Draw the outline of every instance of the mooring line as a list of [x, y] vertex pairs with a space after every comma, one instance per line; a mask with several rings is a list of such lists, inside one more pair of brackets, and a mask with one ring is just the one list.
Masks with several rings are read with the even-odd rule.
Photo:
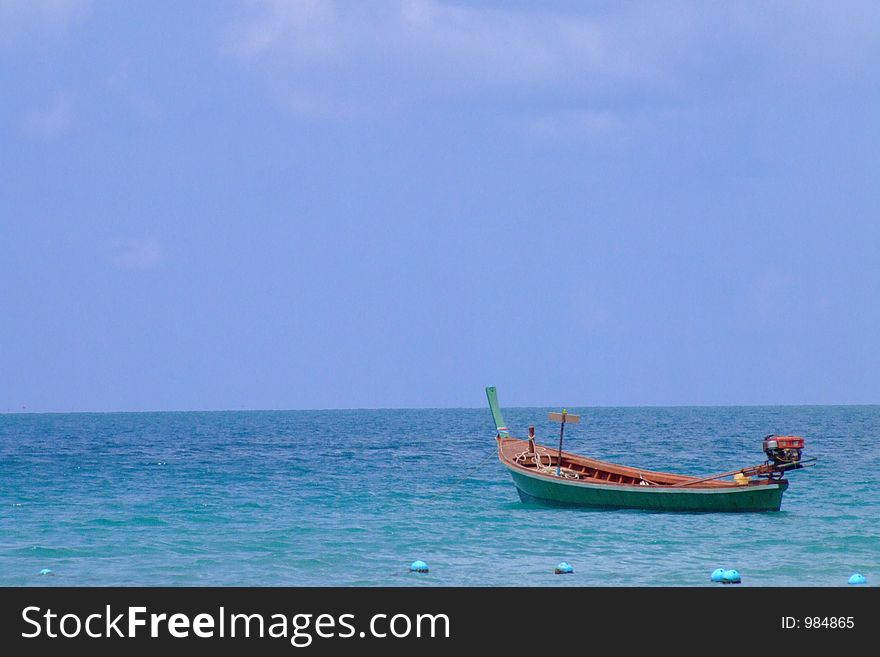
[[423, 502], [423, 503], [427, 504], [444, 495], [450, 492], [458, 485], [468, 478], [482, 466], [492, 457], [496, 455], [496, 451], [494, 450], [488, 454], [479, 462], [459, 479], [446, 488], [435, 494]]

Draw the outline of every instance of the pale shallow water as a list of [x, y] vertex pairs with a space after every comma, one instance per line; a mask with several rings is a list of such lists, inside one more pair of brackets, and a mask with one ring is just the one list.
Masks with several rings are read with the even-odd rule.
[[[522, 505], [507, 472], [495, 459], [494, 429], [488, 409], [457, 409], [172, 413], [0, 415], [0, 585], [266, 585], [270, 586], [547, 585], [708, 585], [708, 574], [717, 567], [738, 568], [746, 585], [845, 585], [850, 574], [860, 570], [873, 585], [880, 581], [880, 495], [876, 486], [880, 464], [880, 406], [842, 407], [577, 408], [587, 421], [568, 430], [567, 450], [646, 468], [706, 474], [761, 462], [761, 438], [767, 433], [793, 433], [807, 437], [806, 455], [819, 457], [819, 467], [793, 473], [781, 512], [760, 514], [686, 514], [558, 509]], [[507, 409], [505, 418], [518, 436], [534, 423], [543, 442], [553, 444], [555, 427], [546, 421], [546, 409]], [[407, 565], [417, 558], [430, 563], [428, 575], [408, 574]], [[575, 565], [575, 575], [555, 576], [553, 567], [563, 559]], [[483, 464], [467, 480], [455, 483], [482, 460]], [[55, 576], [39, 576], [48, 567]]]

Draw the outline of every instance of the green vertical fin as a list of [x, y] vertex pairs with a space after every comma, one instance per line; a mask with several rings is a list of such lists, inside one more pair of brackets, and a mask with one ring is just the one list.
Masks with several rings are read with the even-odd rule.
[[489, 404], [498, 434], [503, 437], [509, 437], [509, 432], [501, 412], [497, 398], [496, 387], [492, 386], [486, 388], [486, 392]]

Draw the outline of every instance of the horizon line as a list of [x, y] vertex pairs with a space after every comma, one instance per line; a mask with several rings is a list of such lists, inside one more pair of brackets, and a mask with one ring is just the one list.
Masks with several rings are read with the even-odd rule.
[[[25, 410], [0, 412], [0, 416], [23, 415], [126, 414], [187, 413], [268, 413], [291, 412], [346, 412], [369, 411], [477, 410], [489, 408], [486, 406], [436, 406], [418, 407], [403, 406], [399, 407], [347, 407], [301, 408], [197, 409], [108, 410], [93, 410], [35, 411]], [[880, 407], [880, 403], [842, 402], [844, 403], [824, 403], [706, 404], [668, 404], [580, 405], [570, 405], [569, 408], [588, 409], [622, 409], [711, 408], [791, 408], [816, 407]], [[529, 405], [531, 406], [505, 406], [504, 409], [551, 409], [557, 406]]]

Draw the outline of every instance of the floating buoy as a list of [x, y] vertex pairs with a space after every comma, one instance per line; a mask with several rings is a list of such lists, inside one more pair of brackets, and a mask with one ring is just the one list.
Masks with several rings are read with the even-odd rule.
[[561, 562], [556, 566], [555, 570], [555, 574], [572, 574], [574, 571], [573, 566], [567, 562]]
[[722, 583], [727, 584], [737, 584], [741, 583], [741, 576], [739, 572], [734, 569], [724, 571], [722, 579]]
[[39, 571], [39, 575], [54, 575], [53, 571], [48, 568], [44, 568]]
[[866, 579], [863, 575], [859, 573], [855, 573], [849, 578], [848, 583], [850, 585], [862, 585], [867, 583]]
[[426, 562], [421, 560], [417, 560], [412, 563], [410, 567], [411, 572], [425, 573], [429, 572], [429, 568]]
[[717, 583], [722, 582], [724, 578], [724, 573], [727, 571], [723, 568], [717, 568], [711, 573], [710, 580]]

